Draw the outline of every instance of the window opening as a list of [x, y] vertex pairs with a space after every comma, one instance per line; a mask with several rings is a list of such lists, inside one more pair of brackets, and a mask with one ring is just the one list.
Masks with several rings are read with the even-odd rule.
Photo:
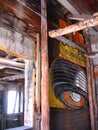
[[23, 92], [21, 92], [13, 90], [9, 90], [8, 92], [7, 101], [7, 114], [11, 114], [23, 112]]

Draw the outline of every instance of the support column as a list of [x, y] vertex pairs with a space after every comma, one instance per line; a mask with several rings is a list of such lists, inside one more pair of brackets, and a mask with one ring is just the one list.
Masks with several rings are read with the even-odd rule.
[[93, 88], [91, 87], [94, 87], [92, 83], [92, 65], [89, 57], [87, 55], [86, 58], [86, 65], [87, 73], [88, 87], [88, 96], [89, 100], [90, 112], [91, 128], [93, 130], [95, 130], [95, 124], [94, 111], [94, 106], [93, 99], [94, 97], [93, 92]]
[[27, 126], [31, 126], [32, 128], [33, 124], [33, 92], [34, 94], [33, 89], [33, 65], [34, 63], [30, 61], [25, 61], [25, 93], [24, 91], [25, 98], [25, 102], [24, 107], [25, 105], [24, 110], [24, 125]]
[[47, 16], [46, 5], [46, 1], [48, 0], [41, 0], [41, 57], [42, 61], [41, 66], [42, 75], [41, 80], [41, 130], [49, 130], [49, 84], [48, 69], [48, 46], [47, 31]]

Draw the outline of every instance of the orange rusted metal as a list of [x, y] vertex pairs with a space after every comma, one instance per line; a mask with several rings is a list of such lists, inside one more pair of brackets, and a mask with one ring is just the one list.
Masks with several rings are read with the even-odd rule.
[[86, 99], [82, 97], [80, 102], [77, 103], [73, 102], [70, 96], [70, 93], [69, 92], [65, 92], [64, 94], [64, 98], [67, 102], [69, 104], [77, 107], [81, 107], [85, 105]]

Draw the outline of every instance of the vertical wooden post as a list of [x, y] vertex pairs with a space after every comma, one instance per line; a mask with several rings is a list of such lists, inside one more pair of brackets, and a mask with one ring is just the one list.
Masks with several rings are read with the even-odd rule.
[[36, 107], [38, 110], [39, 115], [40, 113], [40, 75], [41, 77], [40, 70], [40, 66], [41, 68], [40, 63], [41, 63], [40, 60], [41, 60], [40, 57], [40, 38], [39, 34], [37, 34], [36, 39]]
[[33, 96], [33, 62], [29, 61], [25, 61], [25, 103], [24, 118], [24, 125], [27, 126], [31, 126], [32, 128], [33, 124], [33, 98], [32, 100]]
[[88, 34], [88, 30], [84, 30], [83, 33], [85, 41], [87, 52], [89, 55], [91, 52], [91, 47], [90, 36]]
[[95, 130], [95, 124], [94, 111], [93, 98], [93, 93], [92, 89], [93, 91], [92, 84], [92, 77], [91, 66], [91, 62], [89, 57], [87, 55], [86, 60], [86, 66], [87, 72], [88, 86], [88, 96], [89, 100], [90, 112], [91, 125], [91, 129], [94, 130]]
[[94, 74], [94, 68], [93, 61], [94, 60], [90, 59], [91, 67], [91, 73], [92, 85], [92, 89], [93, 101], [94, 113], [94, 117], [95, 129], [97, 130], [98, 128], [97, 129], [98, 124], [97, 120], [98, 118], [97, 105], [97, 98], [96, 91], [96, 87], [95, 83], [96, 85], [95, 80], [96, 80]]
[[47, 0], [41, 0], [41, 57], [42, 61], [41, 68], [42, 73], [41, 82], [41, 115], [42, 113], [41, 118], [41, 130], [49, 130], [49, 84], [48, 69], [48, 46], [47, 31], [47, 19], [46, 4]]

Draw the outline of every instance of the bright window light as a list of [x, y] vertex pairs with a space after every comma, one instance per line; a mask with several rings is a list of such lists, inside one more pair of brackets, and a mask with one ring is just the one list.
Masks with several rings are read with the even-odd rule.
[[19, 91], [15, 91], [9, 90], [11, 91], [8, 91], [7, 105], [7, 114], [11, 114], [16, 113], [23, 112], [23, 95], [21, 91], [19, 94]]

